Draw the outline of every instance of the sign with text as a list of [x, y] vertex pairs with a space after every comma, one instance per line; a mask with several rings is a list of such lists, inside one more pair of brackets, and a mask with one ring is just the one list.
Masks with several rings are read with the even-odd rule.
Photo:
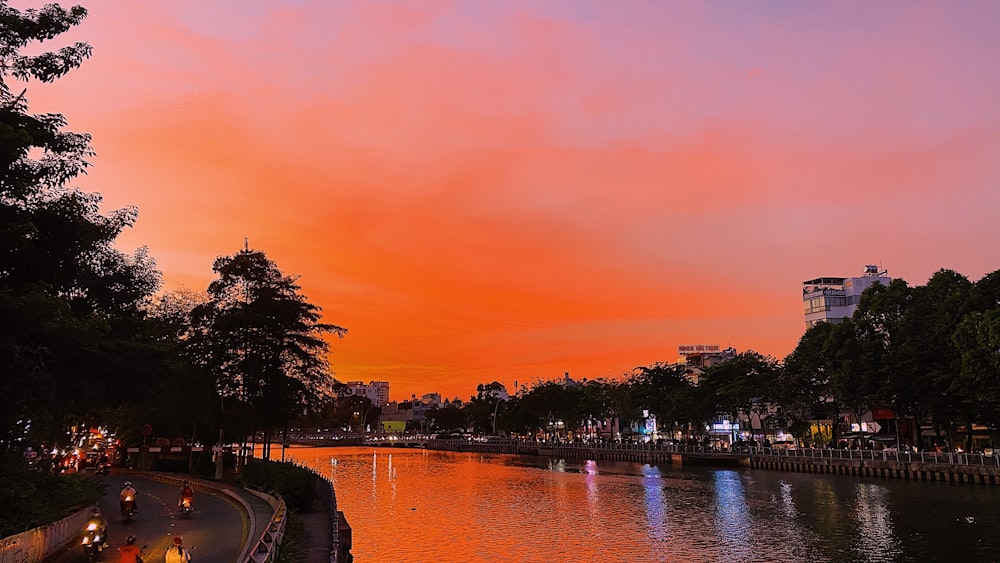
[[711, 353], [719, 353], [722, 348], [718, 345], [706, 345], [703, 344], [699, 345], [678, 345], [678, 351], [680, 355]]

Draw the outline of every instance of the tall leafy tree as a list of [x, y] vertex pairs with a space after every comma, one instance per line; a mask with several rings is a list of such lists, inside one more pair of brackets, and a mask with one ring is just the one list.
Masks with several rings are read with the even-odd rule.
[[[785, 359], [778, 383], [774, 389], [776, 402], [784, 406], [785, 412], [793, 419], [807, 424], [811, 420], [822, 419], [836, 420], [839, 409], [832, 386], [832, 374], [835, 370], [830, 354], [831, 350], [828, 345], [834, 325], [823, 321], [811, 327], [804, 333], [795, 349]], [[833, 423], [831, 439], [837, 440], [837, 425]]]
[[264, 430], [266, 450], [273, 430], [281, 425], [287, 432], [287, 421], [306, 410], [317, 408], [330, 396], [336, 383], [331, 372], [327, 357], [329, 346], [323, 335], [329, 334], [343, 336], [347, 329], [321, 321], [321, 309], [306, 300], [294, 278], [284, 275], [263, 252], [246, 248], [233, 255], [218, 258], [212, 268], [219, 277], [208, 286], [209, 301], [193, 309], [191, 332], [187, 340], [188, 355], [212, 374], [221, 395], [232, 398], [246, 411], [241, 439], [250, 431]]
[[773, 358], [750, 350], [737, 355], [731, 360], [709, 367], [698, 386], [715, 397], [717, 413], [729, 415], [731, 421], [738, 420], [740, 414], [763, 416], [765, 407], [772, 399], [780, 371], [779, 363]]
[[1000, 271], [995, 271], [976, 282], [971, 300], [971, 312], [965, 316], [952, 335], [952, 340], [960, 356], [961, 369], [950, 386], [970, 401], [976, 421], [989, 427], [993, 435], [993, 443], [998, 443], [997, 431], [1000, 427]]
[[[0, 439], [7, 443], [24, 432], [19, 423], [33, 422], [36, 430], [45, 425], [55, 435], [63, 414], [82, 416], [107, 402], [124, 400], [114, 379], [119, 375], [134, 375], [137, 365], [127, 359], [137, 351], [128, 345], [136, 330], [141, 305], [159, 286], [159, 274], [144, 248], [129, 256], [113, 248], [117, 236], [137, 219], [134, 207], [100, 214], [100, 195], [77, 190], [69, 183], [85, 170], [93, 154], [89, 135], [66, 131], [67, 120], [60, 114], [30, 114], [26, 87], [15, 87], [16, 82], [46, 83], [54, 81], [82, 63], [91, 53], [90, 46], [82, 42], [47, 51], [38, 45], [53, 39], [81, 22], [88, 12], [78, 5], [68, 9], [53, 4], [20, 12], [0, 0], [0, 309], [5, 317], [0, 333], [0, 393], [6, 401], [0, 417]], [[126, 370], [106, 370], [110, 361]], [[98, 392], [110, 388], [111, 396]]]
[[655, 414], [659, 427], [665, 429], [671, 437], [678, 428], [687, 430], [693, 422], [702, 422], [695, 408], [697, 401], [694, 386], [686, 375], [686, 366], [681, 364], [656, 363], [652, 365], [637, 368], [632, 383], [642, 389], [641, 394], [647, 397], [648, 408]]

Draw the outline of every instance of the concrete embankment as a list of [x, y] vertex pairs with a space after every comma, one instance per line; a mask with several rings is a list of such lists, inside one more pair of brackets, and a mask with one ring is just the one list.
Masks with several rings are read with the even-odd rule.
[[61, 549], [79, 535], [85, 524], [89, 515], [90, 506], [54, 523], [29, 530], [0, 540], [0, 563], [33, 563], [40, 562]]
[[793, 457], [778, 455], [756, 455], [750, 457], [750, 468], [760, 469], [873, 477], [988, 485], [1000, 485], [1000, 468], [996, 465], [961, 463], [923, 462], [914, 460], [852, 459], [801, 457]]
[[1000, 461], [996, 457], [974, 454], [827, 450], [784, 450], [761, 448], [742, 452], [714, 451], [710, 449], [628, 444], [589, 447], [585, 445], [511, 441], [507, 440], [493, 443], [457, 440], [432, 440], [425, 443], [428, 449], [486, 453], [547, 456], [561, 458], [624, 461], [653, 464], [739, 466], [755, 469], [833, 474], [985, 485], [1000, 485]]

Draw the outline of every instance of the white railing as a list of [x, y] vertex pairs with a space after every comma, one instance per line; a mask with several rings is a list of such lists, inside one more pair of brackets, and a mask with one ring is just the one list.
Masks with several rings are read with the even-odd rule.
[[543, 441], [508, 439], [504, 438], [483, 441], [462, 439], [438, 439], [427, 442], [450, 446], [497, 446], [518, 447], [524, 449], [550, 449], [554, 448], [604, 451], [613, 452], [660, 452], [727, 457], [735, 455], [796, 457], [890, 461], [902, 463], [921, 463], [945, 465], [982, 466], [1000, 467], [1000, 455], [993, 455], [950, 452], [921, 452], [824, 448], [781, 448], [747, 447], [721, 448], [675, 444], [636, 443], [630, 442], [577, 442], [553, 440]]
[[266, 563], [276, 560], [286, 529], [287, 506], [280, 495], [275, 496], [251, 489], [245, 489], [251, 493], [265, 500], [272, 508], [274, 512], [270, 520], [264, 530], [257, 539], [253, 541], [252, 546], [243, 563]]

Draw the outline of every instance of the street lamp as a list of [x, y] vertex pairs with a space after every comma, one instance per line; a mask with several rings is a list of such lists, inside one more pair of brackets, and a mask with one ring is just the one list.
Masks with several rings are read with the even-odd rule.
[[497, 436], [496, 423], [497, 414], [500, 402], [499, 396], [496, 403], [494, 411], [492, 417], [493, 435]]

